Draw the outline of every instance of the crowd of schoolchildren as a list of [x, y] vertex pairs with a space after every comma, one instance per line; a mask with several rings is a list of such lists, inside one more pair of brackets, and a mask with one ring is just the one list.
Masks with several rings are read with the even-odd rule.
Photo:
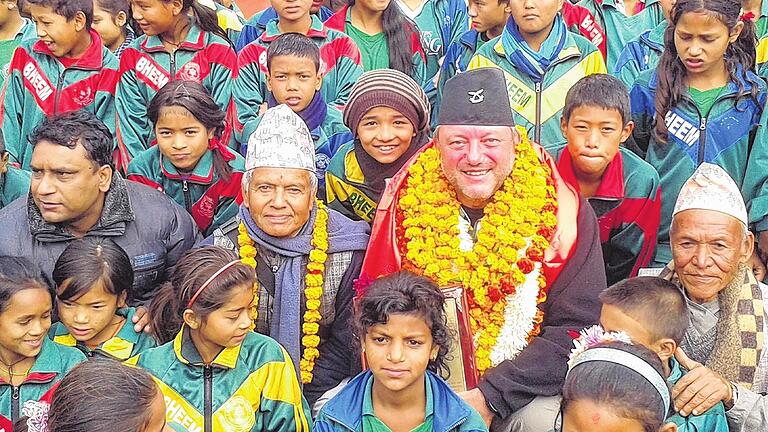
[[[235, 2], [186, 0], [0, 0], [0, 125], [0, 208], [28, 195], [32, 175], [30, 135], [47, 116], [78, 110], [92, 111], [114, 135], [114, 167], [125, 178], [162, 191], [190, 213], [204, 237], [236, 216], [242, 199], [245, 148], [265, 109], [284, 103], [305, 121], [315, 143], [319, 198], [349, 218], [371, 222], [387, 180], [429, 139], [445, 82], [456, 74], [486, 66], [503, 70], [515, 121], [554, 156], [562, 177], [590, 203], [598, 218], [609, 289], [602, 294], [601, 330], [601, 342], [574, 356], [562, 393], [560, 426], [565, 431], [728, 431], [722, 403], [700, 416], [683, 416], [672, 410], [670, 387], [686, 373], [686, 366], [673, 356], [687, 328], [686, 302], [677, 287], [657, 278], [630, 278], [646, 267], [662, 267], [670, 261], [669, 230], [675, 199], [683, 184], [701, 162], [715, 163], [725, 169], [741, 188], [757, 233], [768, 232], [768, 201], [751, 199], [763, 194], [768, 174], [768, 86], [768, 1], [747, 0], [470, 0], [351, 0], [342, 5], [300, 0], [270, 0], [271, 7], [246, 21]], [[404, 271], [375, 281], [356, 302], [353, 326], [360, 352], [369, 370], [353, 378], [313, 419], [288, 353], [272, 339], [251, 330], [253, 269], [225, 250], [209, 245], [186, 252], [150, 302], [152, 335], [134, 330], [131, 259], [112, 240], [87, 237], [71, 243], [57, 259], [51, 280], [26, 259], [0, 256], [0, 430], [61, 431], [162, 431], [202, 423], [205, 431], [423, 431], [488, 430], [484, 422], [441, 378], [450, 342], [440, 289], [427, 279]], [[390, 355], [384, 341], [396, 341], [411, 375], [403, 387], [381, 363]], [[246, 425], [238, 413], [256, 412]]]

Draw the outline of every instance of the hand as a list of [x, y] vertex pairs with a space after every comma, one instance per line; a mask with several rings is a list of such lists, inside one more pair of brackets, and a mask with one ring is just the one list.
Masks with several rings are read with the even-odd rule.
[[489, 428], [494, 417], [494, 413], [488, 408], [485, 397], [479, 389], [475, 388], [475, 389], [458, 393], [459, 396], [479, 413]]
[[699, 363], [692, 360], [679, 347], [674, 356], [686, 370], [690, 371], [679, 380], [672, 390], [672, 396], [674, 400], [675, 409], [684, 417], [690, 414], [699, 415], [707, 411], [719, 402], [728, 405], [732, 403], [733, 397], [731, 383], [718, 374]]
[[761, 281], [765, 279], [766, 273], [766, 266], [760, 258], [756, 249], [753, 253], [747, 264], [752, 270], [757, 280], [757, 281]]
[[268, 104], [265, 102], [259, 106], [259, 111], [258, 115], [261, 116], [265, 113], [268, 108]]
[[132, 321], [135, 325], [134, 326], [134, 330], [138, 333], [140, 332], [151, 333], [150, 318], [147, 308], [143, 306], [136, 307], [135, 315], [132, 317]]

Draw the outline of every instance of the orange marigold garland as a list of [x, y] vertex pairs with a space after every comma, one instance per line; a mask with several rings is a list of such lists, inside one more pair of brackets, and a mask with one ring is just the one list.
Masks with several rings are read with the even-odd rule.
[[461, 237], [466, 235], [459, 226], [460, 208], [455, 192], [443, 174], [438, 150], [434, 148], [426, 149], [409, 169], [409, 175], [399, 201], [399, 211], [396, 217], [398, 245], [403, 262], [403, 267], [432, 278], [441, 286], [461, 285], [466, 290], [470, 311], [470, 321], [475, 343], [476, 366], [480, 374], [496, 363], [491, 360], [491, 354], [505, 326], [533, 327], [520, 342], [525, 343], [540, 332], [543, 313], [537, 307], [532, 316], [516, 317], [520, 322], [510, 322], [507, 310], [507, 298], [530, 278], [539, 287], [535, 306], [546, 300], [546, 280], [540, 273], [542, 259], [557, 224], [556, 209], [556, 194], [549, 167], [540, 161], [523, 128], [518, 128], [523, 140], [516, 146], [516, 156], [512, 172], [485, 208], [476, 240], [468, 247], [462, 243]]
[[[311, 244], [313, 248], [310, 252], [305, 279], [305, 292], [306, 306], [302, 326], [302, 343], [303, 351], [300, 363], [300, 372], [302, 383], [306, 384], [312, 382], [314, 365], [319, 355], [318, 347], [320, 342], [319, 331], [319, 323], [322, 318], [319, 311], [323, 292], [325, 264], [327, 259], [328, 239], [328, 210], [320, 200], [316, 201], [317, 213], [313, 229]], [[238, 242], [242, 262], [256, 268], [256, 249], [253, 241], [248, 235], [245, 225], [241, 222], [238, 228]], [[259, 285], [257, 281], [253, 286], [254, 300], [251, 306], [251, 311], [254, 323], [257, 317]]]

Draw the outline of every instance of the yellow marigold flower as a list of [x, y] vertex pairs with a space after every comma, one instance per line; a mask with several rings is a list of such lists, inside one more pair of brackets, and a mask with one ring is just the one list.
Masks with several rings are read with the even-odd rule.
[[319, 324], [315, 323], [304, 323], [302, 326], [302, 330], [304, 334], [309, 335], [315, 335], [318, 333], [319, 329]]
[[315, 335], [306, 335], [302, 337], [302, 344], [306, 347], [310, 347], [315, 348], [319, 345], [320, 341], [320, 337]]
[[306, 310], [304, 316], [304, 320], [307, 321], [312, 322], [316, 322], [320, 321], [322, 318], [318, 310]]
[[318, 309], [320, 306], [320, 300], [315, 300], [307, 299], [306, 303], [307, 309], [312, 309], [310, 310]]

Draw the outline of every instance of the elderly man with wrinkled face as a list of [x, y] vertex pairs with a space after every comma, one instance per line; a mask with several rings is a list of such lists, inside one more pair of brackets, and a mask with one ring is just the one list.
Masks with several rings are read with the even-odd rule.
[[[724, 401], [731, 430], [765, 430], [768, 425], [766, 417], [756, 422], [749, 414], [757, 400], [756, 393], [768, 391], [768, 352], [764, 349], [766, 306], [763, 298], [768, 292], [768, 288], [756, 280], [748, 264], [755, 242], [754, 236], [748, 229], [747, 212], [741, 192], [731, 177], [720, 166], [704, 163], [683, 186], [675, 206], [670, 232], [673, 260], [660, 275], [678, 284], [686, 296], [688, 303], [690, 325], [678, 352], [678, 358], [683, 366], [692, 371], [678, 382], [673, 390], [676, 408], [684, 415], [703, 413], [719, 401]], [[749, 422], [752, 426], [762, 425], [756, 429], [743, 427]]]
[[315, 412], [345, 378], [353, 376], [361, 367], [353, 353], [351, 329], [348, 323], [352, 312], [353, 282], [359, 276], [370, 228], [366, 222], [354, 222], [316, 200], [317, 184], [314, 143], [304, 121], [284, 104], [266, 111], [256, 130], [249, 139], [243, 188], [243, 201], [238, 218], [216, 230], [206, 242], [236, 251], [243, 260], [255, 264], [258, 282], [256, 331], [271, 336], [283, 345], [291, 357], [303, 383], [303, 393]]

